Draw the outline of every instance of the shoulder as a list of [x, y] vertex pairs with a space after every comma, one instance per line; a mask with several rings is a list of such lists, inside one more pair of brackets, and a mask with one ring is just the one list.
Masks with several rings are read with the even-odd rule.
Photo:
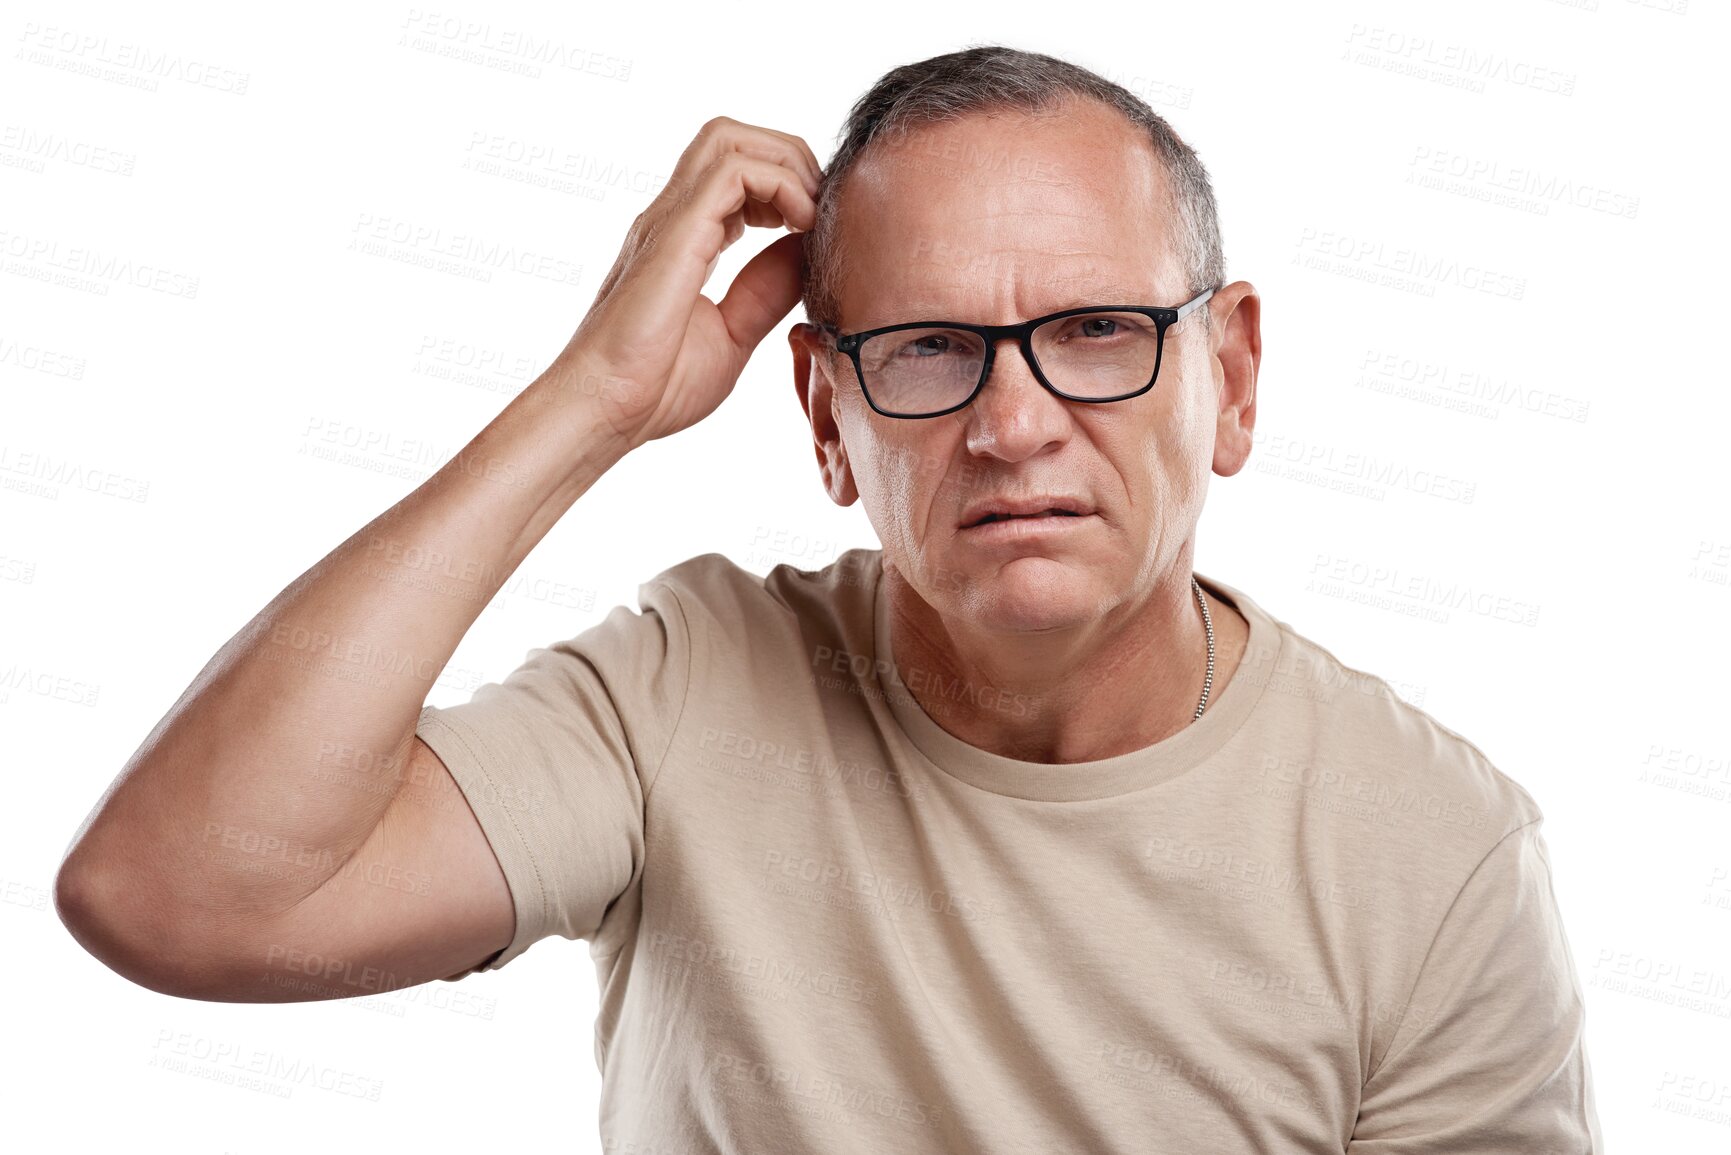
[[762, 591], [763, 577], [743, 568], [726, 555], [718, 552], [706, 552], [683, 560], [659, 572], [644, 583], [645, 587], [666, 586], [688, 599], [703, 603], [730, 598], [749, 600]]
[[821, 568], [806, 570], [782, 563], [765, 575], [758, 575], [717, 551], [696, 555], [663, 570], [643, 584], [640, 595], [646, 605], [657, 599], [682, 612], [691, 636], [712, 645], [744, 647], [759, 651], [773, 648], [778, 641], [797, 645], [815, 638], [834, 644], [859, 644], [870, 636], [870, 615], [878, 572], [879, 550], [849, 549]]
[[1518, 872], [1545, 816], [1532, 794], [1468, 738], [1424, 708], [1404, 700], [1385, 678], [1343, 662], [1328, 647], [1279, 622], [1280, 645], [1257, 712], [1253, 746], [1240, 771], [1267, 806], [1249, 808], [1270, 824], [1273, 835], [1300, 845], [1306, 872], [1325, 897], [1350, 908], [1366, 972], [1381, 975], [1380, 997], [1397, 1006], [1410, 990], [1448, 912], [1476, 877], [1481, 881], [1469, 899], [1478, 904], [1508, 900], [1523, 884]]
[[1432, 834], [1470, 854], [1484, 852], [1518, 828], [1542, 820], [1544, 814], [1534, 796], [1472, 741], [1425, 709], [1404, 699], [1385, 678], [1343, 662], [1328, 647], [1276, 619], [1281, 641], [1266, 692], [1284, 716], [1304, 718], [1307, 740], [1288, 755], [1292, 761], [1269, 768], [1336, 806], [1359, 808], [1385, 826]]

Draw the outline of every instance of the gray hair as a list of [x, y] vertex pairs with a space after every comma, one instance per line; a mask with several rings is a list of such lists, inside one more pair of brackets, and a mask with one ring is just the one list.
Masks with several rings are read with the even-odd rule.
[[[918, 125], [954, 120], [975, 112], [1003, 109], [1042, 112], [1072, 98], [1094, 99], [1122, 112], [1131, 123], [1145, 131], [1165, 169], [1172, 194], [1176, 254], [1188, 281], [1189, 297], [1224, 284], [1224, 262], [1216, 202], [1206, 168], [1194, 152], [1161, 116], [1133, 93], [1087, 69], [1045, 54], [993, 45], [971, 47], [891, 69], [855, 103], [839, 135], [840, 142], [821, 180], [815, 226], [803, 236], [804, 286], [802, 301], [808, 321], [820, 324], [838, 324], [838, 286], [848, 261], [837, 240], [841, 184], [871, 142], [890, 133], [904, 134]], [[1209, 324], [1209, 310], [1200, 308], [1205, 326]]]

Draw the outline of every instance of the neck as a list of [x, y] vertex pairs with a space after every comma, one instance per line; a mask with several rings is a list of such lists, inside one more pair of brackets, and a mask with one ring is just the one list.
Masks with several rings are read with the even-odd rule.
[[[993, 632], [939, 614], [886, 558], [883, 571], [893, 658], [903, 682], [924, 711], [954, 737], [989, 752], [1024, 761], [1062, 764], [1108, 758], [1151, 746], [1192, 723], [1206, 675], [1207, 639], [1186, 553], [1142, 600], [1114, 605], [1096, 620], [1071, 629], [1031, 632]], [[1222, 694], [1248, 642], [1249, 625], [1234, 607], [1209, 596], [1217, 653], [1209, 710]]]

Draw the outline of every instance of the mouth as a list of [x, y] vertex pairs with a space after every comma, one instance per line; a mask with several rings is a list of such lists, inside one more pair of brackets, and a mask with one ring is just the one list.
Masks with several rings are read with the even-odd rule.
[[996, 499], [980, 503], [965, 512], [959, 526], [965, 530], [1006, 521], [1035, 521], [1085, 518], [1095, 512], [1084, 502], [1071, 497], [1043, 495], [1022, 500]]
[[999, 521], [1036, 519], [1056, 517], [1077, 517], [1082, 515], [1073, 511], [1053, 508], [1025, 514], [1003, 513], [991, 513], [970, 523], [962, 528], [970, 528]]

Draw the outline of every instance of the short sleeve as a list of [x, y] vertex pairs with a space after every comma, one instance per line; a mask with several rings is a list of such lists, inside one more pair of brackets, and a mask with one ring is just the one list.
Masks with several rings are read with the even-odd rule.
[[478, 820], [507, 880], [517, 917], [512, 941], [493, 957], [447, 981], [505, 966], [541, 938], [595, 939], [611, 906], [640, 877], [645, 849], [645, 804], [675, 732], [689, 685], [689, 627], [672, 585], [656, 580], [639, 587], [640, 613], [618, 605], [599, 623], [570, 639], [535, 649], [501, 682], [483, 684], [464, 705], [423, 708], [415, 732], [444, 762]]
[[1510, 832], [1491, 849], [1469, 877], [1443, 919], [1421, 969], [1401, 1025], [1382, 1060], [1365, 1083], [1349, 1155], [1487, 1155], [1511, 1152], [1544, 1152], [1548, 1155], [1599, 1155], [1603, 1151], [1585, 1040], [1584, 1003], [1552, 888], [1548, 853], [1539, 832], [1542, 816]]

